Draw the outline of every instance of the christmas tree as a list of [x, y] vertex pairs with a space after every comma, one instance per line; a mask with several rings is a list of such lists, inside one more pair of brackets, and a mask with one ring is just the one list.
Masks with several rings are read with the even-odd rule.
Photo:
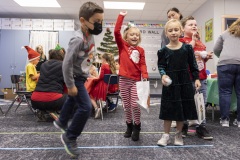
[[118, 48], [114, 39], [113, 41], [113, 37], [114, 38], [111, 34], [113, 33], [110, 30], [110, 28], [106, 28], [106, 33], [104, 35], [103, 42], [100, 43], [100, 47], [97, 47], [97, 50], [103, 52], [111, 53], [115, 56], [113, 57], [118, 56]]

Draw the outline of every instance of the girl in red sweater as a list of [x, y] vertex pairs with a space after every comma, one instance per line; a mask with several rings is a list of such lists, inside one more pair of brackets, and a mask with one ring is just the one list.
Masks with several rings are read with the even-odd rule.
[[141, 125], [140, 116], [141, 115], [140, 108], [137, 104], [138, 96], [137, 98], [136, 82], [142, 80], [140, 79], [147, 80], [148, 78], [148, 74], [145, 59], [145, 55], [143, 47], [138, 46], [141, 41], [141, 34], [140, 30], [136, 27], [128, 27], [124, 30], [123, 37], [122, 37], [120, 32], [124, 17], [127, 15], [127, 12], [120, 12], [116, 24], [114, 32], [115, 38], [119, 51], [119, 62], [120, 66], [119, 73], [120, 78], [119, 81], [119, 85], [122, 99], [124, 107], [126, 122], [127, 126], [127, 130], [124, 135], [125, 138], [129, 138], [132, 137], [132, 140], [135, 141], [139, 140], [139, 134], [141, 129]]

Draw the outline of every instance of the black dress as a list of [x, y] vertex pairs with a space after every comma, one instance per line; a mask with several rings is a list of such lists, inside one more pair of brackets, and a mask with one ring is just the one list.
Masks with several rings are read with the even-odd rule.
[[[158, 68], [161, 76], [168, 75], [172, 80], [172, 84], [167, 87], [163, 86], [162, 93], [160, 113], [159, 118], [165, 120], [183, 121], [188, 119], [189, 120], [193, 120], [197, 119], [197, 113], [195, 104], [194, 99], [194, 91], [192, 81], [193, 80], [199, 79], [199, 73], [198, 68], [194, 54], [194, 52], [191, 45], [186, 44], [182, 44], [181, 48], [174, 50], [169, 49], [165, 46], [158, 51]], [[192, 73], [192, 79], [191, 79], [189, 71]]]

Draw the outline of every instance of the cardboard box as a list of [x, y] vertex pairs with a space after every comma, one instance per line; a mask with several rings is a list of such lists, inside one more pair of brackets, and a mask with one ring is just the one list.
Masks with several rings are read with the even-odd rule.
[[5, 88], [0, 90], [2, 91], [4, 95], [4, 99], [9, 100], [13, 100], [14, 99], [16, 95], [14, 94], [13, 93], [12, 88]]

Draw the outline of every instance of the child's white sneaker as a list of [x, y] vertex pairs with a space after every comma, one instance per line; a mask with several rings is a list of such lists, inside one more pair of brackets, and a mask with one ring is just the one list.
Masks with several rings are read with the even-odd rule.
[[157, 145], [161, 146], [165, 146], [170, 143], [170, 139], [169, 134], [164, 133], [161, 138], [162, 139], [158, 140]]
[[183, 143], [182, 132], [178, 131], [177, 131], [175, 135], [174, 145], [180, 146], [185, 145]]
[[171, 128], [176, 128], [176, 121], [172, 121], [171, 126]]

